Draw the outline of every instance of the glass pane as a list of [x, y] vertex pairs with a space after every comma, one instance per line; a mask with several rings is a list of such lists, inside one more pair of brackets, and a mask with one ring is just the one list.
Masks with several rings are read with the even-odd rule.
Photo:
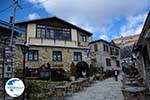
[[55, 39], [58, 40], [62, 40], [62, 31], [56, 30], [55, 31]]
[[68, 32], [64, 31], [63, 33], [64, 37], [64, 40], [71, 40], [70, 32]]
[[50, 30], [50, 38], [53, 39], [54, 39], [54, 30]]
[[45, 29], [42, 29], [42, 38], [45, 38]]
[[61, 55], [56, 56], [58, 57], [58, 61], [61, 61]]
[[50, 30], [46, 30], [46, 38], [49, 39], [50, 37]]
[[38, 51], [34, 52], [34, 60], [38, 60], [38, 52], [36, 52]]
[[57, 59], [56, 55], [53, 55], [53, 60], [56, 61], [56, 57]]
[[41, 29], [37, 29], [37, 38], [41, 38]]
[[33, 60], [33, 56], [32, 52], [29, 52], [28, 55], [28, 60]]
[[77, 57], [78, 56], [74, 55], [74, 61], [77, 61]]
[[81, 59], [81, 52], [74, 52], [74, 61], [80, 61]]

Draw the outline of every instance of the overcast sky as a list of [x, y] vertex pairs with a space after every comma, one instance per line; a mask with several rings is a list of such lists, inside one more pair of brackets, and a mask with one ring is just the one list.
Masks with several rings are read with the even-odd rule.
[[[33, 19], [42, 18], [53, 16], [55, 16], [60, 17], [60, 18], [78, 26], [88, 31], [93, 33], [93, 40], [102, 39], [108, 40], [109, 41], [113, 39], [118, 37], [131, 35], [138, 34], [140, 33], [144, 23], [149, 10], [150, 10], [150, 0], [19, 0], [19, 6], [22, 6], [17, 8], [16, 21], [21, 21]], [[12, 4], [12, 0], [0, 0], [0, 19], [3, 20], [7, 21], [9, 20], [9, 16], [11, 16], [13, 11], [12, 7], [8, 8], [9, 9], [3, 10], [6, 8], [10, 5]]]

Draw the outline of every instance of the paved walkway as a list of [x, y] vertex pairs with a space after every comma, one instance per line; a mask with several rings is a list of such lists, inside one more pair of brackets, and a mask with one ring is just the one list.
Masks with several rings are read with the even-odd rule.
[[[82, 91], [76, 93], [71, 96], [65, 98], [67, 99], [64, 100], [123, 100], [123, 96], [121, 90], [121, 85], [122, 85], [120, 80], [121, 78], [120, 76], [118, 80], [119, 81], [116, 81], [111, 78], [109, 78], [103, 81], [95, 81], [97, 82], [90, 87], [86, 88]], [[10, 98], [6, 98], [5, 100], [13, 100]], [[0, 98], [0, 100], [4, 100], [3, 98]]]
[[67, 98], [67, 100], [123, 100], [123, 96], [121, 90], [121, 85], [122, 85], [120, 80], [121, 78], [120, 76], [118, 81], [116, 81], [111, 78], [109, 78], [103, 81], [98, 81], [90, 87], [80, 92], [73, 94], [73, 96]]

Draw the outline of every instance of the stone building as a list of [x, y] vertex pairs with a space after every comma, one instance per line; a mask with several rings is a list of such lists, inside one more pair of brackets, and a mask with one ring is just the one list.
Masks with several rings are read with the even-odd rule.
[[12, 77], [13, 70], [15, 67], [15, 50], [16, 50], [15, 48], [16, 38], [22, 36], [20, 35], [24, 33], [25, 35], [25, 31], [20, 28], [16, 27], [14, 27], [14, 35], [12, 45], [10, 45], [10, 39], [12, 30], [12, 26], [11, 24], [4, 21], [0, 20], [0, 79], [4, 74], [4, 78], [8, 78]]
[[[134, 45], [134, 43], [138, 41], [140, 34], [136, 34], [136, 35], [125, 36], [124, 39], [126, 43], [125, 47], [126, 46]], [[121, 38], [117, 38], [113, 40], [117, 46], [121, 47], [121, 40], [122, 42]]]
[[136, 67], [139, 69], [140, 73], [140, 74], [144, 79], [145, 84], [148, 86], [150, 92], [150, 12], [149, 12], [145, 22], [139, 38], [137, 43], [136, 44], [135, 46], [134, 44], [133, 53], [132, 51], [133, 55], [132, 53], [134, 59], [136, 63]]
[[[25, 34], [25, 40], [29, 45], [30, 47], [28, 53], [26, 57], [26, 68], [27, 66], [30, 70], [35, 72], [43, 66], [46, 66], [47, 68], [47, 63], [49, 63], [52, 69], [53, 68], [61, 68], [67, 71], [71, 70], [70, 69], [70, 66], [72, 62], [76, 62], [75, 63], [81, 60], [86, 60], [86, 52], [88, 48], [88, 43], [91, 42], [92, 38], [92, 33], [88, 32], [89, 31], [84, 30], [79, 27], [65, 21], [57, 17], [48, 17], [50, 18], [38, 19], [20, 22], [16, 23], [16, 25], [20, 27], [25, 29], [27, 34]], [[22, 64], [22, 55], [21, 50], [18, 43], [17, 49], [16, 47], [17, 51], [16, 55], [17, 57], [16, 63], [16, 67], [21, 68]]]
[[[115, 44], [121, 48], [120, 52], [121, 50], [121, 59], [130, 59], [132, 53], [132, 49], [134, 45], [138, 40], [139, 38], [139, 34], [135, 34], [137, 35], [132, 35], [123, 37], [121, 38], [117, 38], [113, 40]], [[124, 42], [125, 42], [123, 46], [122, 47], [122, 42], [124, 38]]]
[[108, 42], [104, 40], [100, 39], [100, 40], [93, 41], [89, 43], [89, 46], [91, 46], [90, 56], [91, 60], [91, 63], [95, 66], [93, 67], [100, 68], [100, 69], [105, 71], [108, 70], [112, 70], [112, 68], [116, 69], [120, 69], [120, 48], [116, 46], [113, 42]]

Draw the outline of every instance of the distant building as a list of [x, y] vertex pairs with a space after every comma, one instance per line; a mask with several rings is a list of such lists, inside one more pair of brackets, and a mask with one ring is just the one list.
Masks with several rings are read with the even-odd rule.
[[133, 58], [134, 58], [136, 62], [136, 66], [139, 70], [140, 71], [140, 75], [143, 76], [145, 85], [148, 86], [149, 92], [150, 90], [150, 12], [149, 12], [144, 25], [139, 38], [137, 43], [136, 44], [135, 46], [134, 44], [133, 53]]
[[17, 41], [16, 37], [22, 35], [20, 34], [25, 34], [25, 31], [22, 29], [18, 27], [14, 27], [14, 32], [13, 45], [10, 46], [10, 40], [12, 28], [12, 25], [11, 24], [4, 21], [0, 20], [0, 79], [2, 76], [2, 72], [5, 78], [9, 78], [12, 77], [13, 70], [15, 67], [15, 44]]
[[[113, 40], [116, 45], [120, 47], [121, 55], [121, 59], [123, 60], [127, 60], [125, 61], [130, 62], [131, 61], [131, 57], [133, 45], [137, 42], [139, 38], [139, 34], [134, 35], [126, 36], [121, 38], [117, 38]], [[125, 45], [122, 45], [122, 38], [124, 39], [124, 43], [123, 44]]]
[[[38, 19], [25, 21], [16, 23], [16, 25], [20, 27], [25, 29], [27, 34], [25, 35], [25, 39], [27, 43], [28, 43], [30, 47], [26, 58], [26, 67], [28, 67], [31, 72], [31, 75], [29, 76], [34, 76], [37, 72], [42, 66], [46, 66], [47, 68], [47, 63], [49, 63], [51, 68], [61, 68], [68, 71], [70, 70], [70, 66], [72, 62], [76, 62], [87, 59], [86, 58], [86, 52], [88, 48], [88, 43], [91, 42], [92, 38], [92, 33], [88, 32], [89, 31], [84, 30], [79, 27], [65, 21], [57, 17], [48, 17], [50, 18]], [[18, 45], [16, 56], [17, 56], [16, 66], [18, 69], [21, 68], [22, 64], [22, 54]], [[44, 67], [43, 70], [45, 69]]]
[[90, 50], [91, 54], [90, 52], [91, 63], [95, 66], [94, 67], [102, 69], [105, 71], [108, 70], [112, 70], [112, 68], [116, 69], [120, 69], [120, 48], [117, 46], [112, 42], [108, 42], [104, 40], [100, 39], [100, 40], [93, 41], [89, 43], [89, 46], [91, 46], [91, 52]]
[[[140, 34], [135, 34], [137, 35], [132, 35], [123, 37], [126, 43], [125, 47], [126, 46], [130, 46], [135, 44], [134, 43], [138, 41]], [[122, 39], [121, 41], [121, 38], [117, 38], [113, 40], [116, 45], [120, 47], [122, 46], [121, 43]]]

